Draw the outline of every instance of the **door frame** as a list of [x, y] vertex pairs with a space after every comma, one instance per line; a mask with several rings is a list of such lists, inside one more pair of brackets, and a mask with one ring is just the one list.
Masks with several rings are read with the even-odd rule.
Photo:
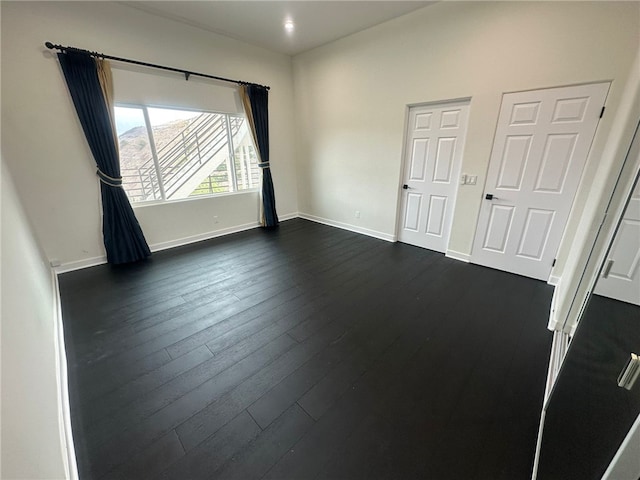
[[[427, 107], [437, 105], [443, 105], [467, 102], [469, 109], [469, 116], [467, 119], [465, 137], [461, 143], [461, 162], [460, 166], [462, 171], [464, 163], [464, 154], [466, 146], [466, 141], [470, 119], [470, 113], [472, 98], [471, 96], [464, 96], [451, 99], [412, 103], [406, 104], [405, 109], [402, 142], [400, 164], [400, 174], [397, 186], [396, 213], [394, 236], [394, 241], [397, 242], [400, 235], [403, 192], [402, 186], [409, 167], [407, 164], [407, 141], [409, 133], [408, 128], [410, 124], [410, 109], [416, 107]], [[459, 177], [456, 183], [456, 189], [453, 201], [453, 211], [455, 214], [455, 209], [460, 183]]]
[[[580, 82], [559, 85], [538, 87], [519, 90], [502, 91], [496, 117], [491, 149], [486, 167], [484, 173], [484, 181], [481, 192], [481, 200], [483, 199], [487, 188], [488, 176], [495, 142], [495, 138], [498, 131], [499, 123], [505, 95], [511, 94], [531, 92], [542, 90], [576, 87], [608, 83], [609, 87], [604, 99], [603, 113], [610, 93], [613, 80], [609, 79]], [[584, 176], [591, 162], [591, 156], [594, 144], [600, 128], [600, 121], [603, 115], [601, 114], [589, 146], [584, 166], [581, 173], [577, 188], [572, 200], [567, 219], [561, 233], [558, 245], [554, 254], [554, 258], [557, 258], [558, 252], [566, 240], [566, 230], [574, 215], [575, 204], [577, 196], [583, 186]], [[481, 201], [478, 208], [473, 236], [471, 240], [471, 249], [468, 262], [473, 264], [474, 251], [474, 247], [478, 233], [478, 229], [482, 206], [482, 200]], [[553, 267], [546, 282], [554, 286], [558, 284], [560, 278], [553, 275]]]

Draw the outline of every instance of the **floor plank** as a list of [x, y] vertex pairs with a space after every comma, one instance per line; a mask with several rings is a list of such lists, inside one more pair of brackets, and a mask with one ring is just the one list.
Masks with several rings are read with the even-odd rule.
[[297, 441], [315, 423], [298, 405], [293, 405], [266, 429], [249, 445], [238, 455], [232, 458], [212, 475], [217, 479], [229, 479], [244, 480], [250, 478], [259, 478], [275, 464], [284, 453], [288, 451]]

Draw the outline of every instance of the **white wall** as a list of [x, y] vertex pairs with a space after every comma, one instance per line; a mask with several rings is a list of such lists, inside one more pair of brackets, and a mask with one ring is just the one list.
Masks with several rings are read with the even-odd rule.
[[[407, 104], [471, 97], [471, 109], [463, 162], [463, 172], [478, 175], [478, 185], [459, 187], [449, 249], [464, 254], [470, 254], [502, 95], [508, 92], [609, 80], [613, 82], [607, 102], [608, 110], [599, 127], [576, 204], [582, 206], [611, 126], [638, 42], [640, 4], [603, 2], [441, 2], [298, 56], [294, 57], [295, 102], [298, 121], [298, 179], [300, 211], [315, 216], [372, 230], [386, 237], [395, 234], [399, 187], [401, 178], [403, 135]], [[570, 220], [567, 234], [571, 238], [582, 212], [579, 207]], [[560, 259], [554, 274], [561, 273], [563, 263]], [[567, 251], [571, 242], [565, 239], [562, 248]], [[356, 209], [362, 213], [360, 219], [353, 216]]]
[[1, 246], [1, 384], [2, 395], [1, 416], [1, 477], [8, 479], [51, 479], [67, 477], [61, 437], [63, 429], [59, 414], [60, 402], [58, 398], [56, 340], [56, 304], [51, 273], [47, 260], [43, 257], [23, 211], [3, 161], [1, 170], [1, 219], [2, 223]]
[[[272, 165], [278, 212], [281, 216], [297, 212], [296, 171], [293, 140], [293, 108], [291, 58], [146, 13], [120, 4], [108, 2], [2, 2], [2, 150], [47, 258], [78, 266], [103, 258], [98, 182], [95, 175], [95, 167], [81, 130], [57, 61], [42, 45], [46, 41], [100, 51], [109, 54], [270, 85], [270, 138]], [[215, 198], [190, 200], [177, 203], [136, 208], [136, 213], [150, 245], [157, 248], [256, 223], [258, 219], [258, 196], [256, 192]], [[118, 98], [118, 83], [114, 94]]]

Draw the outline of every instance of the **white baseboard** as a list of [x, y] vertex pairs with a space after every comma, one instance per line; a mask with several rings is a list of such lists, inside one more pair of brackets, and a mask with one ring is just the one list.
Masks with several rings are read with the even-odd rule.
[[256, 228], [260, 226], [258, 222], [253, 222], [245, 224], [208, 232], [200, 234], [173, 240], [151, 244], [149, 246], [152, 252], [156, 252], [168, 249], [186, 245], [219, 237]]
[[[257, 228], [261, 225], [256, 221], [223, 229], [207, 232], [200, 234], [163, 242], [155, 243], [149, 245], [151, 252], [157, 252], [202, 241], [209, 240], [214, 238]], [[294, 212], [278, 216], [280, 221], [284, 221], [296, 218], [301, 218], [328, 225], [392, 242], [397, 240], [395, 236], [372, 230], [322, 218], [311, 215]], [[54, 268], [55, 274], [61, 274], [108, 263], [107, 262], [106, 256], [100, 256], [64, 263]]]
[[279, 221], [285, 221], [296, 218], [300, 218], [298, 217], [300, 216], [298, 212], [293, 212], [295, 213], [291, 213], [282, 215], [278, 214]]
[[56, 274], [60, 274], [83, 269], [99, 265], [106, 264], [107, 260], [106, 256], [98, 256], [100, 257], [95, 257], [69, 262], [64, 263], [54, 268], [53, 269]]
[[58, 417], [60, 432], [60, 439], [63, 450], [63, 463], [67, 479], [74, 480], [79, 479], [71, 423], [70, 404], [68, 386], [68, 379], [66, 349], [65, 347], [59, 284], [57, 273], [51, 268], [51, 277], [54, 303], [53, 307], [54, 327], [54, 347], [56, 355], [56, 374], [58, 401]]
[[[202, 241], [211, 239], [256, 228], [260, 226], [259, 221], [249, 223], [218, 230], [207, 232], [200, 234], [164, 242], [155, 243], [149, 245], [151, 252], [157, 252]], [[61, 274], [108, 263], [106, 256], [99, 256], [76, 261], [68, 262], [62, 264], [54, 268], [55, 274]], [[299, 217], [299, 213], [295, 212], [279, 216], [280, 222]]]
[[300, 213], [297, 215], [301, 218], [326, 225], [361, 234], [390, 242], [397, 242], [397, 236], [361, 227], [316, 216], [304, 213]]
[[447, 250], [445, 254], [446, 257], [461, 261], [463, 262], [470, 263], [470, 261], [471, 255], [451, 250]]

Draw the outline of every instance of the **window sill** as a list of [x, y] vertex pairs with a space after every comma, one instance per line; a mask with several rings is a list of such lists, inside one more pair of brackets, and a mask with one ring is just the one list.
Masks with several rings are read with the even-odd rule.
[[228, 192], [211, 195], [206, 195], [190, 197], [180, 199], [147, 201], [143, 202], [131, 203], [131, 205], [134, 209], [138, 209], [148, 207], [153, 207], [161, 205], [174, 204], [188, 202], [207, 200], [223, 197], [242, 195], [259, 192], [259, 188], [255, 188], [232, 192]]

